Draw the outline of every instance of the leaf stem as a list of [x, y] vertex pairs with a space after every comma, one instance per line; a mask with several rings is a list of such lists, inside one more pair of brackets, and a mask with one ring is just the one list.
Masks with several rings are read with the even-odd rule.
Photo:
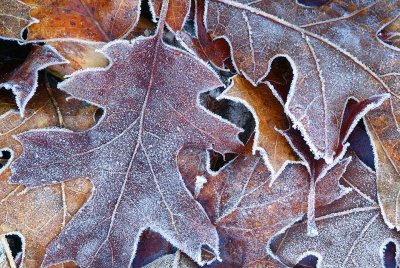
[[163, 1], [160, 13], [159, 22], [157, 32], [157, 36], [160, 40], [162, 38], [165, 24], [165, 22], [167, 15], [168, 8], [169, 2], [169, 0], [163, 0]]

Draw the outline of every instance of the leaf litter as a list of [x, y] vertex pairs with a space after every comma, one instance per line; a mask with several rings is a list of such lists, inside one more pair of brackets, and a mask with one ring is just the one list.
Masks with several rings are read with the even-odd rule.
[[[338, 1], [289, 1], [285, 2], [216, 0], [191, 2], [187, 1], [80, 1], [15, 0], [0, 3], [0, 86], [12, 90], [15, 98], [2, 89], [0, 146], [3, 219], [0, 223], [2, 247], [0, 262], [7, 267], [34, 267], [55, 265], [59, 267], [144, 267], [284, 267], [296, 265], [326, 267], [388, 267], [397, 261], [400, 151], [399, 146], [399, 51], [398, 43], [400, 2], [396, 0], [346, 2]], [[11, 59], [19, 48], [32, 52], [24, 59]], [[17, 255], [11, 239], [13, 235], [23, 242]], [[352, 149], [371, 165], [376, 172], [365, 166]]]

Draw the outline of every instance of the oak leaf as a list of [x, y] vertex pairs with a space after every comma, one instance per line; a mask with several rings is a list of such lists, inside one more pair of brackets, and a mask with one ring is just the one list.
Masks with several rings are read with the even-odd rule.
[[242, 76], [235, 76], [232, 80], [232, 86], [225, 92], [223, 96], [229, 99], [245, 103], [252, 113], [256, 121], [255, 138], [253, 151], [259, 150], [264, 159], [266, 164], [274, 177], [278, 175], [285, 167], [290, 162], [298, 161], [298, 156], [293, 150], [288, 141], [276, 130], [284, 130], [289, 128], [289, 122], [284, 112], [281, 104], [273, 94], [266, 84], [261, 84], [256, 88]]
[[74, 42], [64, 42], [60, 41], [58, 42], [48, 42], [51, 46], [55, 48], [69, 63], [55, 65], [48, 68], [49, 72], [63, 79], [67, 75], [69, 75], [78, 70], [97, 67], [105, 67], [108, 65], [108, 61], [106, 57], [101, 53], [96, 51], [100, 49], [106, 44], [101, 42], [96, 43]]
[[[169, 0], [169, 8], [167, 13], [166, 22], [169, 27], [172, 31], [177, 32], [181, 31], [185, 23], [188, 16], [189, 16], [190, 6], [191, 1], [185, 0]], [[153, 19], [159, 18], [163, 1], [164, 0], [150, 0], [149, 3], [153, 15]]]
[[28, 34], [27, 41], [62, 39], [74, 39], [90, 41], [102, 41], [106, 42], [126, 36], [134, 28], [138, 21], [140, 9], [140, 0], [124, 0], [120, 1], [116, 0], [63, 0], [59, 1], [49, 0], [24, 0], [24, 2], [34, 7], [31, 12], [31, 16], [40, 21], [28, 27]]
[[276, 2], [266, 1], [253, 1], [211, 0], [207, 6], [207, 26], [214, 38], [224, 37], [230, 41], [235, 68], [255, 85], [260, 83], [268, 73], [272, 60], [280, 55], [288, 58], [294, 70], [294, 76], [290, 93], [285, 104], [285, 111], [302, 133], [317, 158], [323, 158], [328, 162], [332, 162], [337, 148], [342, 145], [338, 143], [341, 126], [341, 119], [348, 99], [352, 97], [362, 101], [374, 95], [390, 93], [395, 100], [399, 97], [392, 87], [384, 82], [381, 75], [400, 72], [399, 51], [378, 40], [375, 33], [387, 22], [398, 16], [399, 1], [366, 1], [355, 4], [337, 1], [331, 1], [319, 7], [311, 8], [299, 4], [295, 1]]
[[[221, 267], [271, 267], [275, 261], [267, 256], [266, 247], [267, 241], [278, 232], [301, 218], [307, 211], [307, 203], [310, 178], [307, 169], [302, 163], [289, 163], [276, 180], [272, 181], [272, 176], [259, 153], [252, 155], [252, 144], [249, 143], [242, 154], [235, 159], [215, 176], [208, 175], [206, 167], [206, 152], [188, 148], [180, 155], [179, 160], [182, 174], [189, 188], [203, 206], [217, 229], [220, 239], [221, 263], [215, 262], [210, 266]], [[337, 183], [349, 163], [349, 158], [340, 162], [318, 181], [317, 206], [328, 204], [345, 194], [346, 190]]]
[[228, 44], [225, 40], [221, 39], [213, 40], [210, 35], [207, 31], [204, 24], [204, 0], [195, 0], [196, 7], [195, 18], [195, 37], [185, 31], [179, 32], [176, 35], [177, 37], [188, 50], [192, 51], [202, 59], [209, 62], [213, 63], [217, 67], [221, 69], [225, 69], [231, 65], [227, 66], [226, 62], [230, 57], [230, 49]]
[[2, 38], [9, 39], [22, 40], [22, 34], [24, 29], [29, 25], [35, 21], [30, 17], [29, 13], [31, 9], [31, 7], [18, 0], [0, 0], [0, 37]]
[[135, 254], [140, 234], [147, 228], [160, 233], [170, 242], [197, 262], [203, 264], [209, 261], [201, 258], [202, 248], [206, 246], [217, 254], [218, 240], [217, 233], [204, 211], [185, 188], [176, 164], [177, 153], [184, 144], [194, 144], [208, 149], [212, 145], [223, 151], [236, 150], [240, 144], [237, 137], [239, 129], [213, 116], [198, 104], [198, 94], [222, 85], [217, 76], [209, 67], [189, 54], [165, 44], [162, 38], [162, 22], [155, 36], [135, 39], [131, 42], [122, 40], [109, 43], [102, 50], [112, 63], [105, 69], [91, 69], [74, 73], [70, 78], [60, 84], [59, 88], [76, 98], [86, 100], [104, 108], [104, 113], [98, 125], [87, 131], [77, 133], [50, 129], [26, 132], [17, 136], [24, 148], [22, 156], [13, 163], [11, 181], [31, 187], [56, 183], [72, 178], [84, 176], [92, 181], [94, 188], [91, 198], [47, 249], [44, 266], [73, 259], [80, 267], [124, 267], [130, 264]]
[[22, 65], [11, 71], [6, 73], [0, 74], [0, 88], [4, 87], [5, 88], [11, 90], [16, 97], [16, 102], [20, 112], [21, 116], [23, 116], [27, 104], [34, 94], [38, 85], [38, 72], [43, 69], [49, 66], [64, 63], [66, 63], [65, 59], [53, 48], [47, 45], [43, 46], [33, 45], [30, 53]]
[[[23, 186], [7, 183], [10, 172], [6, 165], [0, 170], [4, 171], [0, 175], [0, 203], [2, 208], [0, 212], [0, 234], [17, 233], [23, 237], [24, 256], [22, 260], [24, 267], [39, 267], [45, 254], [46, 246], [58, 235], [65, 225], [84, 203], [91, 193], [91, 184], [86, 180], [80, 179], [56, 185], [30, 189]], [[31, 129], [59, 126], [61, 117], [64, 126], [78, 131], [89, 127], [94, 124], [93, 115], [96, 107], [84, 105], [79, 100], [71, 100], [67, 102], [65, 94], [56, 93], [49, 95], [44, 85], [40, 83], [38, 92], [27, 106], [24, 119], [20, 117], [17, 110], [12, 109], [1, 115], [0, 120], [0, 148], [7, 151], [11, 150], [13, 157], [19, 156], [23, 150], [20, 145], [12, 136]], [[0, 103], [9, 102], [7, 99], [1, 98]]]
[[303, 234], [307, 224], [303, 222], [294, 225], [276, 238], [271, 242], [271, 250], [282, 262], [289, 266], [295, 265], [302, 256], [313, 255], [318, 256], [318, 267], [381, 267], [383, 263], [382, 257], [385, 246], [390, 241], [398, 241], [399, 237], [398, 233], [387, 228], [381, 215], [376, 193], [376, 174], [366, 166], [353, 154], [353, 159], [343, 176], [343, 185], [353, 188], [351, 192], [328, 206], [317, 208], [317, 222], [321, 233], [316, 237], [308, 237]]

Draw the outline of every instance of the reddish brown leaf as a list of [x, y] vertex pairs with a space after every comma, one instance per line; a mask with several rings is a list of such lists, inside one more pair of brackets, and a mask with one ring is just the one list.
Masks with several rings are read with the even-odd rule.
[[[191, 1], [187, 0], [169, 0], [169, 8], [167, 14], [166, 22], [172, 31], [177, 32], [181, 31], [187, 18], [189, 14], [190, 6]], [[150, 7], [152, 11], [154, 20], [160, 16], [161, 7], [164, 0], [149, 0]]]
[[40, 21], [34, 24], [29, 27], [28, 40], [70, 39], [79, 39], [91, 41], [110, 41], [127, 35], [135, 26], [139, 18], [140, 0], [124, 0], [120, 1], [116, 0], [60, 0], [56, 1], [50, 0], [24, 0], [24, 2], [35, 7], [31, 12], [32, 16]]
[[[182, 174], [190, 189], [194, 189], [194, 194], [207, 212], [210, 218], [217, 228], [220, 240], [221, 263], [216, 263], [212, 266], [221, 267], [250, 267], [254, 266], [267, 267], [269, 262], [274, 262], [267, 257], [266, 246], [269, 239], [279, 231], [302, 217], [307, 212], [307, 204], [309, 184], [309, 175], [305, 166], [301, 164], [289, 164], [271, 186], [272, 177], [259, 154], [251, 155], [252, 144], [246, 146], [246, 151], [214, 177], [206, 174], [205, 167], [206, 153], [196, 150], [188, 150], [179, 157]], [[340, 197], [344, 194], [345, 190], [337, 182], [345, 170], [350, 159], [346, 159], [340, 162], [323, 177], [318, 181], [317, 206], [327, 204]], [[196, 169], [200, 169], [197, 177], [193, 179]], [[199, 163], [200, 159], [204, 160]]]
[[62, 56], [50, 46], [41, 46], [33, 45], [30, 53], [25, 61], [22, 65], [10, 72], [2, 74], [0, 74], [0, 88], [3, 87], [12, 91], [16, 98], [16, 102], [22, 117], [24, 114], [25, 108], [29, 100], [31, 99], [35, 92], [38, 84], [38, 72], [43, 69], [49, 66], [64, 63], [66, 62]]
[[196, 37], [192, 37], [189, 33], [181, 32], [177, 33], [177, 36], [183, 43], [188, 49], [193, 51], [202, 59], [208, 62], [212, 62], [216, 67], [223, 69], [227, 67], [231, 68], [230, 64], [226, 66], [226, 62], [230, 57], [230, 49], [228, 44], [225, 39], [220, 39], [212, 40], [211, 36], [207, 31], [204, 24], [204, 0], [196, 0], [196, 9], [195, 18], [196, 28], [195, 26], [196, 33]]
[[235, 65], [238, 71], [242, 73], [254, 84], [259, 84], [268, 73], [271, 62], [276, 56], [284, 56], [290, 59], [295, 74], [285, 110], [307, 141], [316, 157], [332, 162], [337, 148], [342, 124], [341, 120], [346, 102], [351, 96], [361, 101], [378, 94], [390, 93], [395, 100], [400, 96], [394, 91], [395, 87], [385, 83], [379, 75], [400, 72], [399, 52], [376, 38], [376, 33], [386, 22], [398, 17], [399, 1], [366, 1], [355, 4], [339, 1], [332, 1], [315, 8], [310, 8], [293, 1], [278, 2], [261, 0], [253, 2], [225, 0], [213, 0], [208, 3], [207, 16], [207, 26], [214, 38], [225, 37], [230, 41]]
[[60, 84], [60, 88], [74, 97], [87, 100], [104, 108], [104, 114], [98, 125], [85, 132], [75, 132], [48, 130], [31, 131], [17, 136], [24, 148], [24, 154], [12, 164], [13, 175], [10, 181], [32, 186], [47, 185], [82, 176], [89, 178], [95, 186], [92, 197], [71, 221], [61, 234], [49, 247], [43, 266], [73, 259], [81, 267], [126, 267], [131, 263], [136, 251], [139, 238], [144, 229], [149, 228], [159, 233], [173, 245], [189, 255], [192, 259], [201, 264], [209, 261], [202, 259], [202, 249], [205, 245], [217, 254], [218, 240], [216, 231], [202, 209], [185, 188], [176, 164], [177, 152], [186, 144], [194, 144], [203, 148], [210, 148], [212, 144], [224, 152], [237, 148], [240, 144], [237, 139], [238, 129], [213, 116], [198, 104], [199, 93], [221, 86], [219, 79], [210, 68], [189, 54], [165, 44], [161, 39], [163, 26], [162, 22], [156, 36], [135, 39], [131, 42], [121, 40], [109, 43], [101, 50], [112, 61], [106, 69], [92, 69], [75, 73], [67, 80]]
[[34, 22], [29, 14], [31, 7], [18, 0], [0, 0], [0, 37], [8, 39], [22, 39], [22, 33], [25, 28], [30, 24]]
[[288, 266], [294, 266], [301, 257], [309, 254], [318, 256], [318, 266], [323, 267], [381, 267], [383, 262], [382, 257], [385, 246], [390, 241], [398, 241], [400, 237], [398, 233], [387, 228], [380, 213], [376, 193], [375, 173], [363, 164], [354, 154], [353, 159], [343, 176], [343, 185], [353, 188], [351, 192], [344, 197], [325, 207], [317, 208], [317, 221], [320, 232], [319, 236], [310, 238], [304, 235], [307, 224], [303, 222], [295, 225], [279, 236], [271, 245], [272, 252]]
[[[23, 185], [7, 184], [10, 173], [7, 168], [0, 176], [0, 203], [2, 208], [0, 212], [0, 234], [19, 233], [24, 239], [24, 250], [23, 267], [39, 267], [45, 253], [46, 248], [52, 239], [58, 235], [65, 225], [84, 203], [91, 193], [91, 185], [89, 181], [82, 179], [66, 182], [61, 184], [33, 189], [26, 189]], [[22, 150], [21, 146], [12, 136], [34, 128], [59, 126], [61, 120], [67, 129], [82, 130], [94, 124], [93, 115], [95, 111], [94, 106], [83, 105], [80, 101], [74, 100], [66, 101], [64, 94], [56, 93], [50, 97], [43, 84], [40, 84], [38, 92], [27, 106], [24, 118], [21, 118], [16, 110], [9, 111], [0, 117], [0, 148], [13, 151], [13, 156], [18, 157]], [[0, 103], [4, 103], [2, 97]]]

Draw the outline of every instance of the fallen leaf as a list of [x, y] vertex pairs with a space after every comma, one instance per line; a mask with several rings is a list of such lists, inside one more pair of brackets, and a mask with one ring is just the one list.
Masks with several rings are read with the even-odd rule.
[[[202, 59], [208, 62], [212, 62], [216, 66], [221, 69], [226, 69], [226, 62], [230, 57], [230, 49], [228, 44], [225, 39], [221, 39], [213, 40], [210, 35], [207, 31], [204, 24], [204, 0], [195, 0], [196, 6], [195, 21], [196, 25], [195, 29], [196, 33], [195, 37], [184, 31], [176, 33], [177, 38], [181, 40], [182, 44], [189, 50], [192, 51]], [[228, 67], [230, 67], [230, 63]]]
[[[172, 31], [177, 32], [181, 31], [185, 23], [188, 16], [189, 16], [190, 6], [191, 1], [185, 0], [169, 0], [169, 6], [166, 19], [167, 24]], [[153, 15], [153, 20], [156, 21], [156, 18], [159, 18], [163, 1], [164, 0], [152, 0], [148, 2]]]
[[[159, 233], [173, 245], [184, 252], [199, 264], [208, 263], [210, 259], [202, 260], [202, 248], [206, 246], [217, 254], [218, 240], [217, 234], [204, 211], [185, 188], [176, 164], [177, 153], [184, 144], [194, 144], [208, 149], [213, 145], [219, 150], [226, 151], [236, 150], [241, 143], [237, 140], [238, 128], [213, 116], [198, 104], [199, 94], [222, 85], [216, 74], [207, 66], [188, 53], [167, 45], [162, 40], [163, 18], [157, 32], [153, 37], [135, 39], [131, 42], [121, 40], [110, 43], [101, 49], [111, 62], [107, 68], [76, 72], [67, 80], [60, 84], [59, 88], [76, 98], [95, 103], [105, 109], [98, 125], [85, 132], [71, 132], [48, 129], [27, 132], [17, 136], [24, 148], [24, 154], [12, 164], [13, 175], [9, 181], [25, 184], [29, 187], [52, 184], [72, 178], [85, 176], [90, 179], [94, 186], [92, 197], [70, 222], [59, 236], [49, 245], [43, 266], [71, 260], [84, 267], [121, 267], [130, 265], [135, 254], [140, 234], [148, 228]], [[177, 70], [182, 70], [177, 77]]]
[[[47, 69], [53, 74], [62, 79], [64, 79], [66, 75], [71, 75], [74, 71], [88, 69], [86, 68], [104, 67], [108, 65], [108, 60], [102, 53], [98, 52], [105, 44], [104, 42], [97, 42], [93, 43], [74, 41], [53, 41], [47, 43], [54, 48], [70, 63], [51, 66]], [[144, 34], [149, 29], [153, 30], [155, 27], [151, 21], [144, 18], [140, 18], [133, 31], [128, 34], [125, 39], [130, 40]]]
[[22, 34], [24, 29], [29, 25], [35, 21], [30, 17], [29, 13], [31, 9], [31, 7], [18, 0], [0, 0], [0, 38], [13, 39], [18, 40], [22, 40]]
[[49, 66], [64, 63], [67, 61], [55, 50], [50, 46], [47, 45], [43, 46], [33, 45], [30, 53], [22, 65], [11, 71], [11, 72], [0, 74], [0, 88], [4, 87], [5, 88], [11, 90], [16, 97], [16, 102], [22, 117], [24, 114], [25, 108], [29, 100], [31, 99], [35, 92], [38, 84], [38, 72], [43, 69]]
[[396, 228], [398, 231], [400, 228], [400, 222], [398, 218], [399, 201], [400, 183], [400, 178], [399, 167], [394, 164], [388, 156], [388, 154], [383, 147], [376, 132], [372, 128], [369, 132], [373, 143], [376, 154], [375, 155], [375, 161], [377, 177], [377, 183], [378, 197], [379, 203], [382, 209], [382, 213], [386, 223], [390, 228]]
[[310, 8], [299, 4], [295, 1], [278, 2], [268, 1], [256, 1], [252, 2], [225, 0], [210, 0], [207, 6], [207, 27], [214, 38], [224, 37], [230, 42], [234, 64], [239, 72], [255, 85], [260, 83], [268, 73], [273, 59], [279, 56], [288, 58], [294, 70], [294, 76], [290, 93], [285, 106], [285, 111], [302, 133], [316, 157], [323, 158], [328, 162], [332, 162], [337, 149], [341, 126], [341, 120], [347, 100], [352, 97], [362, 101], [375, 95], [391, 93], [393, 98], [400, 98], [391, 86], [384, 82], [380, 75], [400, 72], [399, 51], [376, 39], [376, 33], [385, 22], [397, 17], [400, 2], [378, 1], [367, 1], [356, 4], [336, 1], [330, 1], [320, 7]]
[[64, 226], [85, 202], [91, 193], [91, 184], [87, 180], [81, 179], [70, 181], [66, 181], [63, 186], [59, 185], [36, 188], [28, 191], [22, 186], [11, 185], [6, 182], [11, 172], [5, 172], [0, 175], [0, 185], [1, 189], [0, 198], [0, 203], [2, 207], [0, 214], [0, 234], [16, 234], [22, 237], [24, 249], [23, 267], [39, 267], [48, 245], [60, 232]]
[[[271, 185], [272, 177], [259, 153], [252, 155], [252, 143], [246, 146], [245, 151], [215, 176], [206, 175], [206, 152], [187, 148], [178, 158], [182, 175], [193, 194], [202, 205], [217, 229], [220, 239], [221, 262], [212, 264], [213, 267], [269, 267], [274, 261], [267, 256], [266, 245], [269, 239], [278, 232], [301, 218], [307, 211], [307, 205], [309, 185], [309, 175], [305, 165], [298, 163], [289, 163], [276, 180]], [[317, 200], [317, 206], [330, 203], [343, 195], [347, 191], [337, 183], [349, 163], [349, 158], [340, 162], [318, 181]], [[196, 177], [192, 176], [197, 173]]]
[[[375, 153], [375, 166], [377, 174], [378, 199], [381, 207], [383, 216], [387, 225], [391, 228], [395, 228], [400, 231], [400, 223], [397, 216], [399, 207], [398, 196], [400, 189], [400, 145], [399, 141], [400, 137], [399, 133], [400, 111], [400, 99], [392, 97], [390, 102], [385, 102], [380, 108], [373, 111], [367, 116], [366, 124], [369, 130]], [[395, 74], [384, 77], [394, 83], [397, 89], [400, 89], [400, 75]]]
[[53, 74], [57, 75], [58, 77], [63, 78], [67, 75], [69, 75], [78, 70], [83, 70], [89, 68], [100, 67], [104, 67], [108, 65], [108, 60], [102, 53], [95, 51], [100, 49], [106, 44], [102, 43], [96, 43], [92, 44], [80, 42], [49, 42], [49, 44], [57, 50], [69, 63], [56, 65], [49, 67], [49, 71]]
[[122, 1], [114, 0], [61, 0], [57, 1], [51, 0], [24, 0], [24, 2], [34, 7], [31, 12], [31, 16], [40, 21], [28, 27], [28, 41], [36, 41], [41, 40], [45, 41], [57, 39], [74, 39], [90, 41], [102, 41], [106, 42], [126, 36], [135, 26], [139, 18], [140, 6], [140, 1], [136, 0], [120, 0]]
[[399, 48], [400, 48], [400, 18], [398, 17], [393, 19], [386, 24], [384, 28], [381, 28], [380, 32], [378, 33], [378, 37], [384, 42], [389, 45]]
[[291, 145], [296, 153], [298, 154], [305, 164], [310, 175], [310, 185], [308, 209], [307, 215], [308, 221], [308, 227], [307, 232], [310, 236], [314, 236], [318, 234], [318, 232], [315, 220], [315, 196], [316, 194], [315, 183], [323, 176], [342, 159], [347, 150], [349, 143], [345, 143], [350, 135], [355, 126], [352, 125], [359, 120], [356, 117], [364, 115], [368, 112], [371, 106], [373, 107], [378, 105], [383, 99], [379, 96], [375, 96], [360, 102], [353, 100], [349, 100], [342, 118], [342, 128], [340, 132], [339, 144], [340, 145], [335, 153], [335, 157], [331, 163], [327, 164], [324, 159], [316, 159], [310, 150], [309, 147], [299, 131], [292, 128], [280, 132], [284, 135]]
[[256, 121], [255, 138], [253, 152], [260, 151], [268, 168], [274, 177], [280, 174], [287, 164], [291, 162], [298, 161], [298, 157], [286, 139], [276, 130], [284, 130], [289, 128], [289, 123], [281, 105], [267, 85], [261, 84], [256, 88], [242, 76], [235, 76], [232, 80], [232, 86], [225, 92], [223, 96], [231, 100], [245, 103], [247, 108], [251, 111]]
[[382, 257], [385, 246], [389, 241], [393, 241], [397, 244], [399, 237], [398, 233], [387, 228], [381, 215], [376, 194], [376, 174], [367, 167], [353, 154], [353, 159], [343, 176], [343, 185], [353, 188], [351, 192], [328, 206], [317, 208], [317, 222], [321, 233], [316, 237], [308, 237], [304, 235], [306, 223], [302, 222], [294, 225], [272, 241], [271, 246], [272, 253], [288, 266], [294, 266], [298, 260], [307, 255], [314, 255], [318, 257], [318, 267], [381, 267], [383, 263]]
[[150, 230], [145, 230], [141, 235], [140, 240], [138, 244], [138, 248], [134, 259], [132, 263], [131, 267], [142, 267], [158, 259], [163, 257], [165, 255], [169, 255], [176, 252], [176, 248], [175, 248], [169, 243], [158, 233], [154, 232]]
[[160, 267], [167, 268], [195, 268], [197, 267], [193, 261], [189, 258], [179, 252], [176, 252], [178, 253], [166, 255], [143, 267], [144, 268], [156, 268]]
[[[23, 267], [39, 267], [44, 256], [47, 245], [60, 233], [64, 226], [86, 201], [91, 192], [91, 185], [89, 181], [82, 179], [75, 180], [52, 186], [29, 189], [21, 185], [9, 184], [7, 182], [10, 172], [6, 165], [0, 170], [5, 170], [0, 175], [0, 203], [2, 208], [0, 212], [0, 234], [18, 233], [22, 237], [24, 250]], [[40, 83], [38, 92], [26, 108], [25, 117], [21, 118], [16, 110], [11, 110], [3, 114], [0, 118], [0, 149], [5, 150], [11, 150], [14, 157], [19, 156], [22, 150], [21, 145], [12, 137], [17, 134], [32, 129], [47, 127], [59, 126], [61, 114], [63, 124], [70, 129], [82, 130], [94, 124], [93, 115], [96, 107], [84, 106], [77, 100], [65, 101], [65, 94], [55, 93], [50, 96], [44, 85]], [[2, 97], [0, 103], [4, 102]]]

